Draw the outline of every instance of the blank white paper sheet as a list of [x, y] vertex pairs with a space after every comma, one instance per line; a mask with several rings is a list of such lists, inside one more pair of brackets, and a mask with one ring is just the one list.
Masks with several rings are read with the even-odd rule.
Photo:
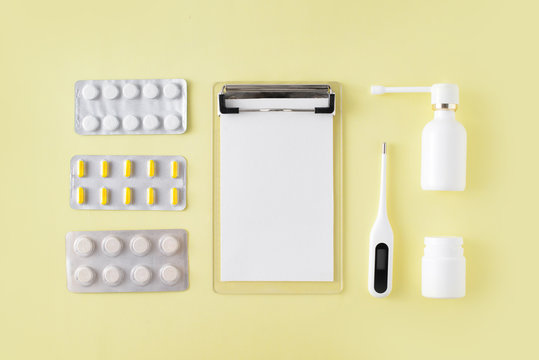
[[[221, 281], [334, 281], [334, 209], [333, 174], [333, 115], [310, 112], [241, 112], [237, 114], [221, 114], [220, 119], [220, 189]], [[327, 99], [244, 99], [227, 101], [228, 107], [253, 108], [269, 108], [273, 107], [302, 108], [327, 107]]]

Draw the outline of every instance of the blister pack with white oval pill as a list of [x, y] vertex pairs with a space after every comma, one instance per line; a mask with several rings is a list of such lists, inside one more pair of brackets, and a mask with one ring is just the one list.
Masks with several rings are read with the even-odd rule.
[[75, 131], [82, 135], [116, 135], [139, 134], [180, 134], [186, 132], [187, 120], [187, 85], [184, 79], [150, 79], [148, 80], [80, 80], [75, 83]]
[[69, 291], [79, 293], [114, 292], [180, 291], [188, 289], [188, 270], [187, 231], [179, 229], [170, 230], [138, 230], [116, 231], [85, 231], [71, 232], [66, 235], [66, 260], [67, 286]]
[[76, 209], [99, 210], [183, 210], [186, 206], [186, 159], [181, 156], [152, 156], [78, 155], [71, 158], [70, 169], [70, 203], [72, 208]]

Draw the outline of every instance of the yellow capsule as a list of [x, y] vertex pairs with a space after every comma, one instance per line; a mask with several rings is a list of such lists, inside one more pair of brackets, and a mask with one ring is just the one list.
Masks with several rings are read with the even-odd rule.
[[78, 173], [78, 177], [84, 177], [85, 175], [85, 162], [82, 160], [78, 160], [77, 165]]
[[132, 193], [132, 189], [128, 187], [127, 187], [125, 188], [124, 189], [124, 204], [126, 204], [126, 205], [131, 203]]
[[108, 189], [104, 187], [103, 186], [100, 190], [101, 196], [101, 205], [107, 205], [108, 203]]
[[173, 178], [177, 178], [179, 175], [179, 165], [177, 161], [171, 161], [171, 177]]
[[124, 165], [124, 176], [126, 177], [130, 177], [131, 175], [132, 169], [132, 165], [131, 160], [125, 160]]
[[147, 202], [149, 205], [153, 205], [155, 201], [155, 192], [154, 188], [150, 187], [147, 190]]
[[80, 204], [84, 204], [85, 200], [85, 189], [81, 187], [78, 187], [77, 190], [77, 203]]
[[154, 177], [155, 173], [155, 161], [153, 160], [148, 160], [148, 176], [150, 177]]
[[101, 175], [103, 178], [108, 177], [109, 170], [109, 166], [108, 161], [104, 160], [102, 160], [101, 163]]
[[179, 192], [178, 188], [171, 188], [171, 194], [170, 192], [171, 198], [171, 204], [174, 205], [178, 205], [179, 201]]

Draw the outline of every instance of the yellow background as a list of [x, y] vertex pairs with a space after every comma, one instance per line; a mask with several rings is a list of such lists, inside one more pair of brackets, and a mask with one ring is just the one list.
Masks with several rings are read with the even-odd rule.
[[[0, 250], [0, 359], [299, 359], [496, 359], [537, 357], [537, 255], [539, 248], [536, 222], [538, 194], [537, 95], [539, 53], [537, 45], [539, 7], [535, 1], [294, 1], [290, 0], [256, 1], [2, 1], [0, 11], [1, 217]], [[212, 292], [211, 180], [211, 90], [215, 81], [251, 81], [340, 81], [343, 87], [344, 166], [344, 291], [338, 295], [310, 296], [224, 296]], [[182, 228], [189, 230], [190, 287], [188, 292], [84, 295], [68, 293], [65, 285], [64, 233], [75, 230]], [[69, 208], [69, 159], [76, 154], [182, 154], [188, 159], [188, 208], [182, 212], [126, 212], [76, 211]], [[189, 89], [188, 132], [178, 136], [81, 136], [74, 133], [74, 82], [79, 79], [170, 78], [186, 78]], [[425, 192], [420, 189], [420, 139], [422, 127], [432, 118], [428, 95], [414, 94], [377, 97], [369, 95], [369, 85], [428, 85], [438, 82], [456, 82], [461, 88], [461, 105], [456, 117], [468, 130], [468, 188], [462, 193]], [[467, 296], [459, 300], [431, 300], [420, 297], [420, 267], [424, 236], [442, 234], [463, 235], [467, 269]], [[379, 146], [383, 140], [389, 142], [389, 214], [395, 233], [394, 290], [388, 299], [375, 299], [367, 293], [368, 234], [376, 213], [379, 176]]]

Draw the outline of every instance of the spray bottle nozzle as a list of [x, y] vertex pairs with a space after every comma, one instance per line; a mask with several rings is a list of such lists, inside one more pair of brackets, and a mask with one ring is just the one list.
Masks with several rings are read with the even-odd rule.
[[431, 91], [431, 87], [387, 87], [378, 85], [374, 85], [372, 86], [371, 87], [371, 94], [375, 95], [379, 95], [387, 93], [430, 93]]
[[381, 95], [387, 93], [431, 93], [431, 104], [442, 107], [447, 104], [456, 105], [459, 103], [459, 90], [457, 85], [453, 84], [445, 84], [435, 84], [430, 87], [388, 87], [377, 85], [371, 86], [371, 94], [376, 95]]

